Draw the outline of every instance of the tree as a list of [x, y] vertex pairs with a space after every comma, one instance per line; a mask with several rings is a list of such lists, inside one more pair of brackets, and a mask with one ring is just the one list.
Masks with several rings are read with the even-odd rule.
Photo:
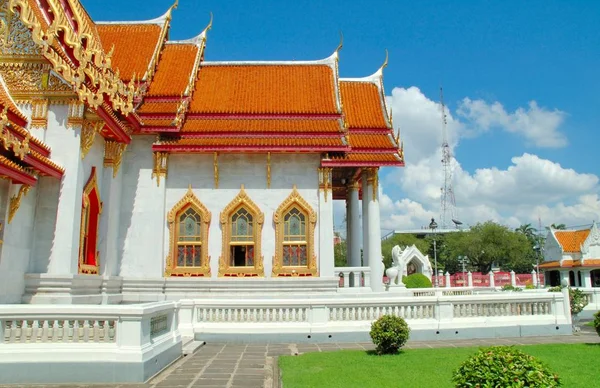
[[347, 245], [346, 240], [342, 240], [341, 242], [334, 245], [334, 263], [335, 267], [344, 267], [348, 265], [347, 260]]
[[392, 261], [391, 251], [394, 246], [399, 245], [403, 249], [410, 246], [414, 245], [424, 254], [428, 254], [430, 247], [428, 241], [423, 239], [418, 238], [413, 234], [395, 234], [387, 239], [382, 241], [382, 253], [384, 260], [385, 268], [390, 268]]
[[507, 227], [489, 221], [482, 224], [477, 224], [468, 231], [447, 234], [444, 241], [446, 253], [449, 257], [467, 256], [471, 265], [483, 273], [489, 273], [494, 263], [504, 269], [516, 269], [527, 272], [531, 270], [535, 261], [531, 244], [523, 233], [515, 232]]
[[516, 233], [521, 233], [526, 236], [528, 240], [533, 241], [535, 240], [535, 237], [536, 229], [532, 227], [531, 223], [527, 223], [522, 225], [515, 229]]
[[554, 224], [554, 222], [551, 226], [552, 229], [559, 230], [566, 230], [566, 225], [562, 223], [558, 224]]

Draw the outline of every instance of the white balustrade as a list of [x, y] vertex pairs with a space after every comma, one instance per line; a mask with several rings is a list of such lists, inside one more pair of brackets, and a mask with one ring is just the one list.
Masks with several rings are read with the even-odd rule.
[[335, 275], [339, 277], [344, 280], [340, 280], [340, 288], [353, 288], [370, 287], [370, 267], [334, 267]]

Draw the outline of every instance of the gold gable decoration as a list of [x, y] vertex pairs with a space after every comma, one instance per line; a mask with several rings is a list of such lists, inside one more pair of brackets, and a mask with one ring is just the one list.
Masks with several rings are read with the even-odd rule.
[[116, 177], [122, 162], [122, 157], [127, 145], [123, 143], [121, 143], [114, 141], [105, 141], [104, 154], [104, 167], [113, 167], [113, 178]]
[[169, 152], [154, 152], [154, 164], [153, 169], [152, 178], [156, 177], [157, 181], [157, 186], [160, 186], [160, 178], [162, 177], [166, 179], [168, 171], [168, 166]]
[[[167, 218], [169, 229], [169, 254], [166, 261], [165, 277], [178, 276], [188, 277], [195, 276], [204, 276], [211, 277], [210, 260], [208, 253], [208, 242], [209, 230], [211, 219], [211, 213], [199, 199], [195, 196], [190, 185], [187, 192], [184, 196], [169, 212]], [[176, 259], [178, 255], [177, 233], [178, 219], [179, 214], [191, 207], [196, 213], [200, 215], [201, 221], [200, 231], [201, 233], [201, 249], [200, 266], [188, 267], [178, 267]]]
[[27, 185], [21, 185], [17, 195], [11, 197], [9, 205], [8, 223], [12, 223], [11, 222], [20, 206], [21, 201], [24, 196], [26, 196], [31, 188], [31, 186]]
[[47, 127], [48, 109], [48, 100], [43, 98], [36, 98], [31, 101], [32, 111], [30, 123], [30, 127], [34, 129], [39, 128], [45, 129]]
[[[272, 273], [273, 277], [284, 276], [317, 276], [318, 272], [317, 267], [317, 259], [314, 253], [314, 238], [317, 215], [310, 205], [300, 194], [294, 184], [292, 192], [279, 206], [275, 212], [273, 217], [275, 226], [275, 254], [273, 258], [273, 266]], [[284, 240], [284, 218], [287, 212], [296, 207], [307, 216], [308, 221], [306, 225], [307, 231], [306, 230], [307, 238], [306, 244], [307, 254], [307, 266], [283, 266]]]
[[84, 159], [89, 152], [93, 145], [96, 134], [99, 133], [104, 125], [104, 122], [100, 121], [96, 122], [85, 120], [83, 122], [80, 138], [81, 158]]
[[[93, 108], [99, 107], [105, 100], [105, 95], [111, 103], [113, 109], [118, 110], [127, 115], [133, 111], [134, 107], [133, 102], [134, 98], [139, 92], [134, 80], [126, 84], [119, 78], [119, 72], [111, 69], [110, 53], [105, 54], [97, 37], [84, 16], [85, 12], [79, 1], [68, 0], [73, 15], [68, 15], [58, 0], [47, 0], [49, 7], [48, 12], [52, 13], [53, 19], [51, 25], [44, 31], [36, 13], [31, 7], [29, 0], [8, 0], [10, 11], [19, 11], [18, 16], [25, 27], [30, 30], [31, 38], [38, 47], [41, 55], [51, 63], [53, 69], [67, 82], [73, 86], [80, 100]], [[77, 64], [72, 63], [61, 55], [53, 45], [59, 33], [62, 33], [63, 40], [72, 52]], [[69, 22], [70, 17], [77, 23], [78, 31], [74, 31]]]
[[[240, 277], [264, 276], [264, 258], [261, 251], [262, 229], [264, 221], [264, 213], [261, 212], [259, 207], [250, 199], [245, 190], [244, 185], [241, 185], [240, 193], [224, 208], [220, 215], [220, 219], [222, 236], [222, 252], [219, 261], [219, 277], [235, 276]], [[246, 209], [253, 217], [255, 224], [253, 229], [254, 255], [254, 265], [241, 267], [231, 266], [229, 261], [230, 257], [231, 227], [231, 219], [235, 212], [242, 208]]]

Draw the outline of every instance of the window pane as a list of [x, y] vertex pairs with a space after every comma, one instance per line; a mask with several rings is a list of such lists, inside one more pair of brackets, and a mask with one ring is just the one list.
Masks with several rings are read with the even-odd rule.
[[232, 224], [231, 228], [231, 242], [248, 242], [253, 241], [253, 218], [251, 214], [243, 208], [242, 208], [233, 214], [231, 221]]

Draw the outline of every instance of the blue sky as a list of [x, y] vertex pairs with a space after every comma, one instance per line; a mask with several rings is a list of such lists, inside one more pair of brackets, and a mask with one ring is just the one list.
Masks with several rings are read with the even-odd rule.
[[[418, 88], [413, 97], [423, 96], [427, 103], [439, 101], [439, 86], [443, 85], [446, 102], [457, 125], [449, 129], [460, 137], [454, 150], [466, 185], [479, 169], [506, 171], [509, 176], [514, 156], [533, 155], [539, 159], [532, 162], [545, 171], [558, 163], [561, 170], [547, 178], [547, 183], [561, 177], [564, 185], [572, 186], [584, 173], [589, 183], [547, 201], [539, 200], [547, 209], [538, 211], [541, 216], [554, 217], [547, 222], [579, 223], [595, 215], [600, 207], [589, 206], [577, 214], [560, 207], [579, 203], [581, 195], [598, 194], [598, 184], [591, 181], [599, 174], [596, 152], [600, 138], [600, 30], [600, 2], [594, 1], [321, 1], [203, 1], [181, 0], [172, 22], [171, 39], [184, 39], [194, 36], [204, 28], [212, 11], [214, 15], [213, 27], [209, 34], [206, 60], [264, 60], [317, 59], [329, 56], [339, 43], [339, 30], [344, 33], [344, 47], [340, 54], [340, 72], [342, 77], [366, 76], [377, 70], [384, 60], [384, 50], [389, 49], [389, 65], [385, 71], [385, 88], [389, 96], [395, 88]], [[172, 4], [167, 1], [95, 1], [87, 0], [82, 2], [94, 20], [142, 20], [159, 16]], [[419, 190], [390, 182], [411, 179], [408, 170], [399, 172], [384, 170], [383, 190], [393, 203], [406, 198], [422, 205], [424, 212], [438, 213], [436, 198], [421, 198]], [[496, 215], [484, 212], [467, 218], [472, 222], [481, 221], [487, 216], [509, 224], [528, 222], [538, 217], [502, 207], [501, 198], [490, 198], [480, 205], [498, 210]], [[513, 124], [510, 117], [519, 107], [527, 110], [531, 101], [535, 101], [540, 109], [538, 117], [551, 119], [538, 122], [536, 142], [527, 133], [535, 130], [530, 123]], [[393, 118], [410, 140], [419, 136], [415, 123], [401, 105]], [[544, 124], [565, 139], [560, 146], [540, 146], [539, 139], [545, 130]], [[456, 110], [465, 107], [464, 98], [489, 104], [469, 117], [460, 116]], [[488, 127], [482, 129], [482, 123], [489, 119], [493, 103], [502, 104], [506, 120], [498, 118]], [[482, 197], [486, 194], [462, 187], [458, 174], [455, 190]], [[431, 134], [441, 130], [429, 116], [422, 119]], [[402, 218], [388, 221], [388, 227], [394, 223], [417, 223], [416, 218], [427, 217], [415, 214], [412, 221]], [[426, 163], [424, 154], [413, 158], [412, 164]], [[411, 144], [405, 143], [408, 165]], [[476, 135], [458, 135], [468, 129]], [[431, 146], [435, 148], [436, 138], [430, 135]], [[534, 186], [532, 190], [546, 190], [543, 185]], [[402, 212], [401, 206], [395, 206], [393, 211]], [[464, 208], [466, 214], [478, 212]], [[430, 170], [437, 168], [430, 162]]]

